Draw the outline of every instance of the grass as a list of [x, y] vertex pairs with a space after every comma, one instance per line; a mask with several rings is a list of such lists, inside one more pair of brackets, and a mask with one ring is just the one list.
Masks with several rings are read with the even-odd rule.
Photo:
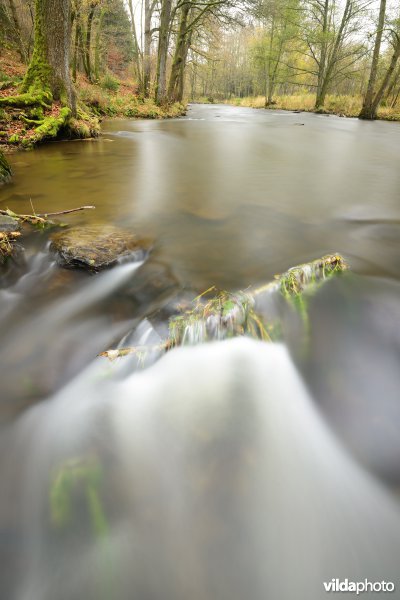
[[79, 98], [82, 103], [98, 116], [149, 119], [173, 118], [185, 114], [186, 108], [183, 104], [177, 103], [163, 107], [157, 106], [152, 99], [145, 99], [138, 95], [136, 83], [132, 80], [118, 80], [110, 75], [100, 81], [99, 85], [91, 84], [81, 75], [78, 80], [77, 87]]
[[[323, 112], [336, 115], [350, 117], [357, 117], [362, 107], [362, 96], [336, 95], [327, 95]], [[273, 109], [295, 111], [315, 112], [315, 94], [306, 94], [288, 95], [276, 96], [274, 99], [274, 104], [268, 108]], [[238, 106], [257, 108], [265, 108], [265, 96], [257, 96], [255, 97], [233, 98], [224, 102]], [[400, 120], [400, 106], [392, 108], [383, 106], [378, 111], [378, 118], [386, 120]]]

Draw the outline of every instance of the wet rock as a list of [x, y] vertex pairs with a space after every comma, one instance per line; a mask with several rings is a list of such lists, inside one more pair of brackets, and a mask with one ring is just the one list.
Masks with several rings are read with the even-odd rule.
[[11, 217], [6, 215], [0, 215], [0, 233], [9, 233], [19, 231], [21, 228], [19, 223], [17, 219]]
[[51, 239], [51, 250], [55, 252], [60, 265], [69, 268], [83, 268], [87, 270], [97, 271], [112, 266], [119, 260], [125, 257], [135, 260], [142, 260], [147, 254], [149, 247], [149, 241], [138, 238], [129, 232], [111, 225], [95, 225], [89, 226], [76, 227], [54, 234]]

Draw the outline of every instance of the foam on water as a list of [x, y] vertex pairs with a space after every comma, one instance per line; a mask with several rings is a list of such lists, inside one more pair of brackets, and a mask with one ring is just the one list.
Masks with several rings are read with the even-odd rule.
[[[12, 478], [24, 497], [22, 509], [23, 568], [10, 596], [18, 600], [128, 600], [132, 598], [162, 600], [242, 600], [246, 597], [256, 600], [322, 600], [325, 596], [323, 582], [338, 578], [396, 581], [400, 546], [400, 512], [393, 498], [345, 452], [324, 423], [292, 363], [285, 347], [242, 339], [173, 350], [150, 369], [118, 379], [122, 362], [109, 366], [97, 361], [51, 400], [32, 409], [16, 425], [9, 437], [10, 456], [18, 455], [23, 470], [12, 470]], [[78, 463], [80, 478], [69, 492], [70, 516], [65, 524], [52, 520], [54, 481]], [[100, 474], [95, 493], [89, 485], [95, 465]]]

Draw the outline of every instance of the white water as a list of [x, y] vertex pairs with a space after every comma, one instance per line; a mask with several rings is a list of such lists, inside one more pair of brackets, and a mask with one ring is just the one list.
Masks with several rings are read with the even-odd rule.
[[[20, 574], [7, 600], [244, 600], [318, 600], [326, 597], [322, 583], [333, 578], [397, 582], [400, 545], [400, 511], [392, 497], [345, 452], [322, 421], [284, 346], [239, 339], [172, 351], [150, 368], [121, 380], [122, 360], [110, 366], [98, 360], [56, 396], [28, 411], [8, 433], [8, 456], [15, 457], [4, 473], [1, 508], [5, 510], [4, 490], [23, 499], [20, 507], [7, 508], [18, 521], [22, 514]], [[51, 516], [51, 490], [56, 476], [71, 459], [86, 465], [100, 464], [102, 479], [97, 495], [107, 523], [107, 532], [98, 533], [92, 523], [82, 481], [72, 489], [72, 517], [66, 525], [55, 524]]]

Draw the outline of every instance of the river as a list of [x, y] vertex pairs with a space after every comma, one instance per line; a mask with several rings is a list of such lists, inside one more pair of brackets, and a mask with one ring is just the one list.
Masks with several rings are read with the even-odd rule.
[[[400, 479], [400, 329], [400, 185], [398, 124], [359, 121], [332, 116], [248, 109], [218, 105], [191, 105], [185, 118], [163, 121], [105, 120], [99, 140], [48, 144], [31, 152], [11, 155], [15, 181], [0, 190], [0, 207], [23, 213], [56, 211], [91, 204], [97, 209], [65, 216], [67, 224], [115, 223], [152, 240], [151, 256], [142, 264], [122, 264], [97, 276], [59, 268], [48, 250], [48, 233], [34, 232], [24, 240], [25, 256], [0, 276], [0, 468], [3, 476], [0, 497], [0, 596], [12, 600], [138, 599], [145, 600], [229, 599], [318, 600], [326, 595], [322, 584], [336, 577], [396, 581], [400, 533], [398, 490]], [[150, 368], [138, 370], [132, 358], [109, 363], [95, 355], [120, 342], [158, 344], [172, 310], [212, 285], [233, 291], [266, 281], [289, 267], [335, 251], [341, 253], [351, 265], [351, 273], [326, 283], [310, 301], [307, 326], [282, 301], [277, 308], [283, 325], [284, 345], [238, 340], [173, 351]]]

